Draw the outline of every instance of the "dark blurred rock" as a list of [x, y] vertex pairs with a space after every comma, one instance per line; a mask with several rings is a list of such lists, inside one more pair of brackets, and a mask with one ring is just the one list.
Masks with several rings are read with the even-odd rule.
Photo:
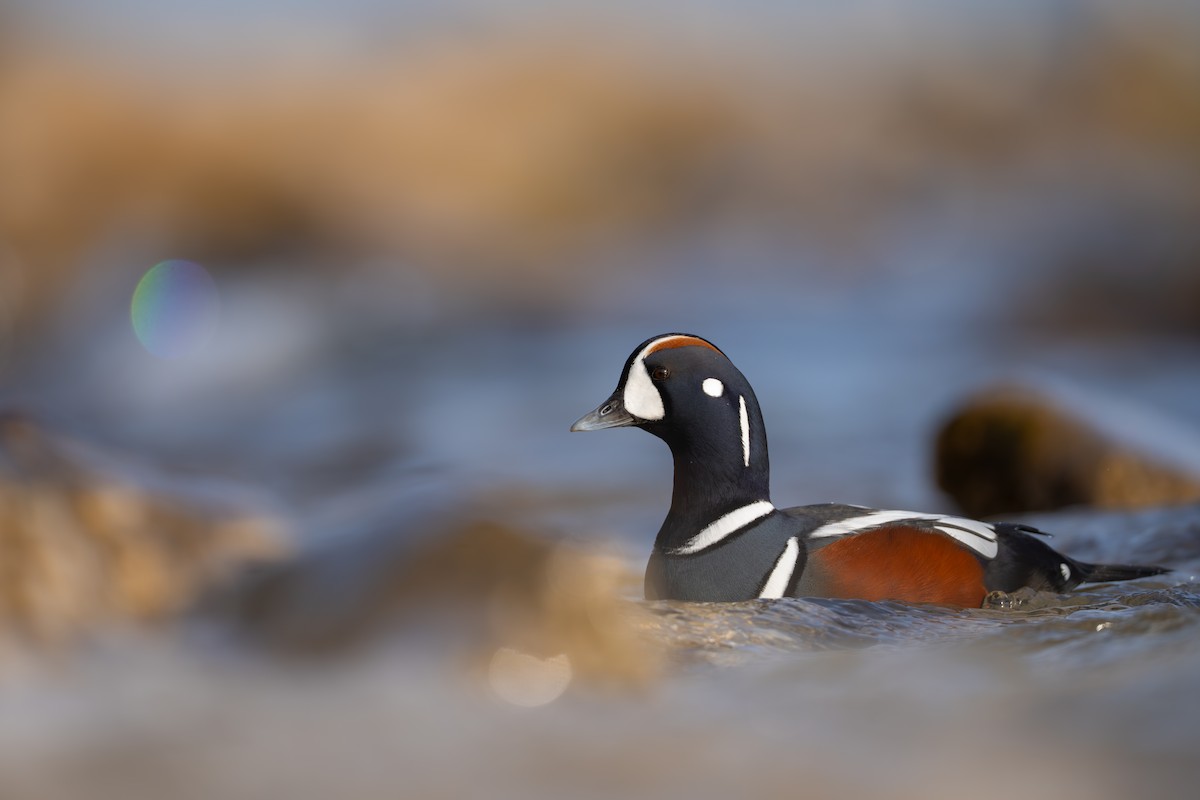
[[965, 513], [984, 517], [1007, 513], [1055, 509], [1079, 505], [1113, 509], [1130, 509], [1200, 500], [1200, 437], [1188, 430], [1177, 430], [1139, 409], [1118, 408], [1103, 400], [1062, 389], [1003, 386], [987, 389], [966, 400], [946, 421], [936, 437], [936, 475], [939, 486], [954, 498]]
[[0, 640], [43, 646], [65, 645], [90, 632], [122, 624], [158, 622], [179, 612], [192, 601], [200, 589], [242, 563], [277, 557], [285, 548], [278, 527], [267, 517], [139, 486], [103, 469], [95, 451], [86, 459], [74, 450], [77, 443], [49, 433], [24, 415], [0, 413]]

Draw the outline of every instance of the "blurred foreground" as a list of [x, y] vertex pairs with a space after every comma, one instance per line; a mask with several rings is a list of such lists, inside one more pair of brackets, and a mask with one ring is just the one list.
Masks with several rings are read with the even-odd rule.
[[[845, 795], [1008, 797], [1017, 789], [1033, 797], [1186, 797], [1200, 778], [1193, 756], [1200, 717], [1195, 684], [1200, 657], [1200, 506], [1137, 512], [1075, 512], [1029, 518], [1059, 535], [1056, 545], [1088, 561], [1141, 559], [1171, 565], [1176, 573], [1129, 584], [1101, 585], [1067, 596], [1019, 592], [1008, 609], [959, 610], [854, 601], [794, 600], [725, 604], [635, 603], [641, 570], [599, 550], [470, 519], [474, 513], [514, 515], [513, 509], [465, 510], [464, 498], [426, 487], [398, 497], [390, 527], [310, 546], [291, 557], [257, 547], [225, 552], [261, 563], [231, 583], [228, 570], [190, 615], [153, 634], [120, 624], [119, 615], [79, 620], [71, 604], [44, 603], [63, 594], [62, 584], [36, 583], [4, 615], [10, 637], [0, 640], [0, 788], [11, 798], [242, 797], [369, 795], [506, 797], [642, 795], [701, 798], [743, 790], [789, 795], [800, 780], [808, 791]], [[171, 541], [207, 515], [193, 499], [189, 515], [176, 510], [158, 534], [87, 516], [74, 528], [43, 517], [12, 536], [13, 506], [5, 507], [4, 563], [28, 569], [78, 566], [91, 530], [144, 538], [119, 546], [131, 559], [176, 547], [178, 578], [211, 559], [204, 549], [181, 550]], [[100, 592], [125, 586], [132, 571], [119, 562], [76, 577]], [[29, 423], [9, 421], [6, 455], [37, 440]], [[134, 511], [153, 507], [149, 497], [129, 488], [108, 505]], [[66, 643], [63, 629], [45, 625], [64, 610], [89, 643]], [[996, 759], [1024, 765], [1020, 777], [994, 774]], [[52, 534], [36, 553], [11, 546]]]

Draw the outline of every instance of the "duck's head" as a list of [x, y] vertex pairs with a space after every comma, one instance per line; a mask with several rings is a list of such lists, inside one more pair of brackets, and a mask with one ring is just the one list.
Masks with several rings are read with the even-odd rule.
[[628, 426], [641, 427], [666, 441], [676, 450], [676, 445], [696, 445], [702, 442], [733, 450], [745, 466], [749, 466], [752, 446], [758, 442], [765, 450], [765, 440], [757, 402], [747, 380], [719, 348], [707, 340], [691, 334], [671, 333], [653, 337], [640, 344], [627, 359], [616, 389], [600, 406], [574, 423], [571, 431], [585, 431]]

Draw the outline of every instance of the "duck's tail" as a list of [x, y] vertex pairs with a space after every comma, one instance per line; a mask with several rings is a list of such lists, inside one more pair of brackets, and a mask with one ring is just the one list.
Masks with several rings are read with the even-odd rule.
[[1169, 568], [1153, 565], [1096, 564], [1072, 560], [1072, 564], [1081, 582], [1099, 582], [1122, 581], [1162, 574], [1170, 572]]
[[1012, 591], [1023, 586], [1060, 592], [1072, 589], [1083, 583], [1123, 581], [1168, 573], [1169, 568], [1153, 565], [1096, 564], [1077, 560], [1055, 550], [1042, 540], [1046, 533], [1030, 526], [999, 522], [995, 526], [1000, 545], [998, 556], [987, 566], [987, 585], [990, 590]]

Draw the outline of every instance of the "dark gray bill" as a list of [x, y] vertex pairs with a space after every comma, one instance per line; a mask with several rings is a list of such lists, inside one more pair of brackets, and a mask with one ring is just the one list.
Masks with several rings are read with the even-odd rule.
[[636, 425], [640, 421], [626, 411], [620, 399], [615, 394], [593, 411], [583, 416], [571, 426], [570, 431], [588, 431]]

